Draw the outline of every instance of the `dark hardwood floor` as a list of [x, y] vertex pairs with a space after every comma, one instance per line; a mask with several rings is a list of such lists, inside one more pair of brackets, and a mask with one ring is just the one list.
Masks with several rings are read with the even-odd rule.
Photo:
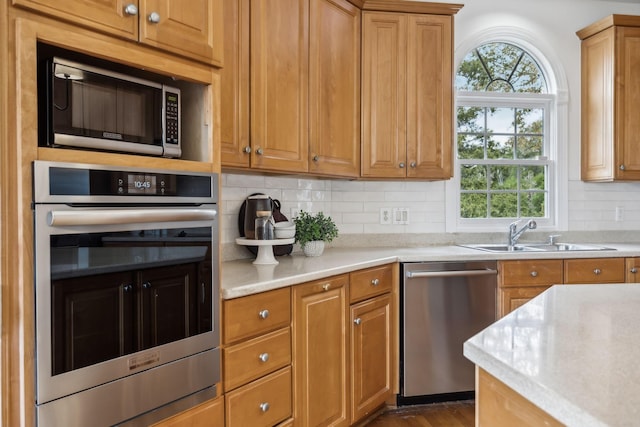
[[366, 425], [366, 427], [475, 427], [475, 406], [473, 400], [465, 401], [437, 403], [427, 405], [407, 406], [390, 409], [375, 418]]

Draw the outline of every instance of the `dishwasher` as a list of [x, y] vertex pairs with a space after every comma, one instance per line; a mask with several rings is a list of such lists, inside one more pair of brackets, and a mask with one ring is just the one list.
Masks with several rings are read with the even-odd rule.
[[401, 381], [398, 401], [400, 405], [472, 398], [475, 385], [475, 366], [463, 356], [463, 342], [496, 321], [497, 270], [495, 261], [475, 261], [471, 262], [433, 262], [401, 263], [401, 308], [400, 371]]

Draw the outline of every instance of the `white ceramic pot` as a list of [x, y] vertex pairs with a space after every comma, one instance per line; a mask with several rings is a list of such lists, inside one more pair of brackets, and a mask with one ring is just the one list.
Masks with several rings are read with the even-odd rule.
[[305, 243], [302, 248], [304, 255], [311, 257], [318, 256], [322, 255], [325, 245], [325, 242], [321, 240], [322, 241], [310, 241]]

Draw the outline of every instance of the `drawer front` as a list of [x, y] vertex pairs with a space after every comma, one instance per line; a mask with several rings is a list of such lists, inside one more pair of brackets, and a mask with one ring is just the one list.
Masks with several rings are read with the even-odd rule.
[[291, 337], [290, 328], [288, 327], [268, 334], [227, 348], [223, 349], [225, 390], [232, 390], [251, 381], [283, 367], [291, 363]]
[[591, 283], [621, 283], [625, 281], [625, 262], [624, 258], [596, 258], [592, 259], [569, 259], [564, 261], [564, 283], [570, 284]]
[[224, 342], [227, 344], [285, 327], [290, 325], [291, 317], [290, 287], [225, 301], [223, 301], [223, 324]]
[[226, 413], [226, 427], [263, 427], [272, 426], [291, 417], [292, 413], [291, 382], [291, 367], [285, 368], [228, 393], [227, 392], [225, 405]]
[[560, 284], [563, 282], [563, 264], [562, 260], [515, 260], [513, 261], [501, 261], [498, 263], [499, 275], [499, 287], [542, 286]]
[[387, 266], [377, 267], [350, 273], [350, 303], [359, 301], [391, 291], [393, 283], [393, 265], [385, 265]]

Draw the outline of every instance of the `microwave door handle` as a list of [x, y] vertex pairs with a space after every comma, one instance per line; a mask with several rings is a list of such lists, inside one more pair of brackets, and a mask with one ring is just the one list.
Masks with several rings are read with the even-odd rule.
[[188, 221], [213, 221], [217, 215], [217, 211], [213, 209], [209, 210], [189, 209], [174, 209], [166, 208], [164, 209], [141, 209], [119, 210], [93, 210], [59, 211], [53, 210], [48, 213], [48, 224], [51, 226], [73, 226], [127, 224], [144, 223]]

